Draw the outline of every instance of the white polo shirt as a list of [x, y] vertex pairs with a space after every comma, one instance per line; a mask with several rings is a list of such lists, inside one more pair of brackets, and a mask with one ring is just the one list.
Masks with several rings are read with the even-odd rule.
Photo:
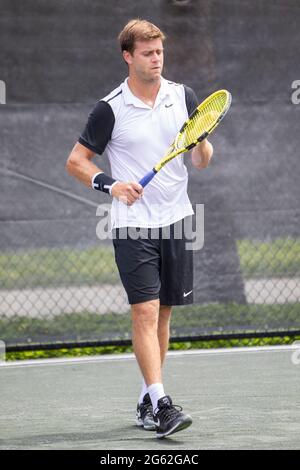
[[[144, 103], [132, 93], [127, 83], [128, 77], [122, 84], [97, 103], [90, 115], [85, 129], [79, 139], [81, 144], [100, 154], [105, 150], [111, 165], [112, 177], [120, 181], [139, 181], [165, 154], [180, 128], [191, 112], [197, 105], [197, 99], [193, 91], [184, 85], [169, 82], [162, 77], [160, 89], [153, 108]], [[129, 207], [113, 197], [111, 216], [111, 228], [124, 227], [160, 227], [169, 225], [193, 213], [192, 207], [187, 192], [188, 175], [183, 156], [178, 156], [162, 168], [152, 180], [144, 189], [144, 196]]]

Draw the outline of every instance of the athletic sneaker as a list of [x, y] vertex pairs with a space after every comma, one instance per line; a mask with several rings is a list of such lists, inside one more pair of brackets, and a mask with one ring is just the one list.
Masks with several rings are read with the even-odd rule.
[[148, 393], [144, 396], [143, 401], [143, 403], [137, 405], [137, 408], [135, 421], [137, 426], [142, 427], [146, 430], [156, 430], [156, 426], [153, 419], [153, 409], [149, 393]]
[[189, 415], [185, 415], [182, 411], [181, 406], [173, 405], [170, 396], [166, 396], [158, 400], [158, 407], [154, 416], [154, 421], [157, 427], [156, 438], [162, 438], [171, 434], [182, 430], [186, 428], [192, 424], [192, 419]]

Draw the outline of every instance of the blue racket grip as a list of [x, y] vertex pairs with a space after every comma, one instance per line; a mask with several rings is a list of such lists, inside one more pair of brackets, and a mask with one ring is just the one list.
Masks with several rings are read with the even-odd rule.
[[151, 181], [156, 174], [157, 172], [152, 169], [152, 170], [145, 175], [139, 182], [139, 184], [140, 184], [144, 187]]

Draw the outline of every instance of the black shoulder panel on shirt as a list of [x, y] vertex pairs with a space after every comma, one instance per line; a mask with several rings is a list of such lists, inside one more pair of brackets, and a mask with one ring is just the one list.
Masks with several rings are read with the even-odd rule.
[[112, 133], [115, 122], [115, 117], [113, 111], [111, 107], [107, 102], [103, 101], [99, 101], [89, 115], [87, 123], [84, 130], [78, 140], [78, 142], [98, 154], [102, 154], [107, 144], [111, 138]]
[[185, 96], [185, 100], [188, 113], [189, 116], [195, 109], [198, 106], [199, 102], [197, 97], [194, 91], [189, 87], [185, 85], [184, 86]]

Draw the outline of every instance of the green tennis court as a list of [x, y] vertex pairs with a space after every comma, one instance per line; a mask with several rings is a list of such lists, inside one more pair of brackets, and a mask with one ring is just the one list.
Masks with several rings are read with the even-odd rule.
[[298, 449], [300, 440], [300, 350], [292, 346], [280, 346], [260, 348], [242, 348], [219, 350], [168, 353], [165, 372], [165, 387], [176, 404], [177, 400], [193, 418], [193, 425], [186, 430], [161, 440], [155, 439], [155, 433], [137, 428], [134, 423], [134, 414], [140, 382], [135, 361], [132, 355], [118, 355], [77, 359], [33, 361], [3, 364], [0, 369], [1, 388], [0, 449], [131, 449], [169, 449]]

